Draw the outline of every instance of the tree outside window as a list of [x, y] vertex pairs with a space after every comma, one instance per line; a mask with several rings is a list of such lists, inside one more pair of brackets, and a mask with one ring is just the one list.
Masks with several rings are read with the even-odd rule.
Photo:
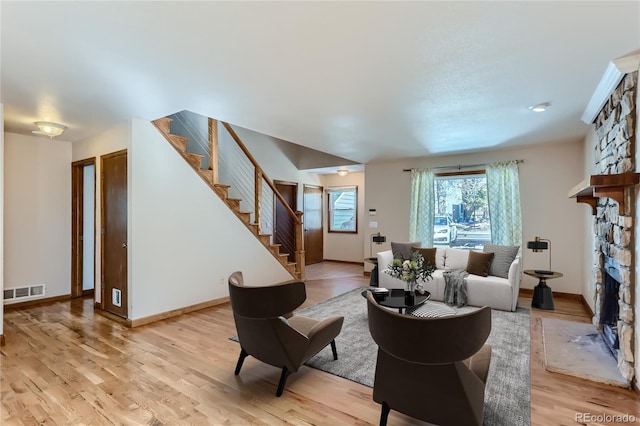
[[349, 233], [357, 233], [357, 186], [350, 186], [346, 187], [331, 187], [327, 189], [328, 197], [328, 232]]

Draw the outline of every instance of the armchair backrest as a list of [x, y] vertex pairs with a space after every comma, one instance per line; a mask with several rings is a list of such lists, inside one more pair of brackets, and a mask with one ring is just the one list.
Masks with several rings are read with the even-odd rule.
[[367, 292], [369, 328], [373, 338], [380, 348], [394, 357], [411, 362], [426, 364], [447, 364], [462, 361], [477, 353], [483, 346], [491, 331], [491, 308], [484, 307], [472, 313], [442, 318], [421, 318], [408, 315], [403, 315], [384, 308], [375, 301], [371, 292]]
[[306, 292], [304, 283], [297, 281], [276, 284], [271, 286], [250, 287], [244, 285], [243, 277], [241, 271], [237, 271], [230, 275], [228, 282], [230, 299], [234, 314], [249, 318], [259, 319], [276, 318], [290, 313], [300, 306], [306, 299]]

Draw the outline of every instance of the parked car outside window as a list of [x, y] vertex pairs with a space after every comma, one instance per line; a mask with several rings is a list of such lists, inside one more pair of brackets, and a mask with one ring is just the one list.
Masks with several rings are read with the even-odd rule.
[[457, 228], [450, 218], [446, 216], [435, 216], [434, 221], [434, 243], [449, 244], [453, 242], [457, 239]]

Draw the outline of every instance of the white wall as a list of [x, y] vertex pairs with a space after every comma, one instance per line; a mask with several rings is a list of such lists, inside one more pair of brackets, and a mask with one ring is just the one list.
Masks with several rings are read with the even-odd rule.
[[[594, 221], [595, 217], [592, 213], [591, 207], [585, 204], [583, 213], [584, 221], [584, 227], [583, 232], [585, 236], [585, 240], [582, 254], [584, 259], [583, 271], [584, 279], [582, 291], [583, 298], [587, 303], [591, 310], [595, 312], [595, 302], [594, 298], [595, 292], [594, 267], [596, 258], [595, 249], [595, 242]], [[584, 141], [584, 162], [583, 160], [584, 175], [583, 179], [587, 179], [593, 174], [597, 174], [595, 163], [595, 148], [599, 141], [595, 131], [595, 126], [591, 125]]]
[[[298, 170], [294, 163], [281, 149], [278, 140], [269, 136], [236, 126], [232, 126], [239, 137], [271, 181], [278, 180], [292, 182], [298, 182], [298, 210], [302, 211], [303, 189], [303, 184], [314, 185], [322, 185], [320, 177], [316, 174]], [[229, 133], [224, 129], [219, 130], [219, 138], [230, 138]]]
[[[242, 270], [247, 284], [264, 285], [292, 279], [281, 265], [202, 180], [185, 161], [148, 121], [133, 118], [131, 128], [132, 142], [129, 154], [129, 319], [136, 319], [227, 296], [227, 278], [234, 270]], [[287, 175], [281, 178], [292, 178]]]
[[[338, 173], [321, 175], [322, 183], [324, 187], [323, 201], [324, 245], [324, 252], [323, 257], [327, 260], [335, 260], [362, 263], [364, 258], [369, 256], [369, 246], [364, 253], [362, 241], [368, 237], [368, 217], [364, 216], [365, 194], [365, 182], [364, 173], [360, 172], [352, 172], [343, 177], [336, 174]], [[328, 207], [326, 191], [328, 188], [336, 186], [353, 186], [357, 186], [358, 194], [358, 210], [357, 214], [358, 226], [358, 231], [356, 234], [328, 233]], [[372, 267], [373, 265], [367, 263], [364, 267]]]
[[4, 135], [5, 198], [4, 211], [4, 288], [42, 284], [46, 284], [46, 293], [44, 298], [70, 294], [71, 284], [71, 160], [72, 152], [71, 143], [60, 140], [8, 133]]
[[[585, 280], [583, 250], [585, 242], [584, 234], [585, 206], [568, 197], [569, 190], [584, 179], [582, 141], [558, 143], [450, 156], [427, 157], [366, 164], [365, 169], [365, 212], [372, 208], [377, 209], [378, 229], [363, 228], [363, 232], [368, 235], [376, 230], [387, 236], [387, 242], [380, 246], [380, 250], [390, 249], [390, 241], [409, 241], [410, 174], [402, 169], [464, 165], [521, 159], [525, 162], [519, 165], [523, 227], [523, 269], [546, 269], [548, 265], [548, 252], [536, 253], [526, 249], [526, 242], [537, 236], [550, 239], [552, 243], [552, 268], [563, 273], [564, 277], [548, 281], [553, 290], [559, 292], [581, 294]], [[523, 275], [521, 286], [525, 288], [533, 288], [538, 282], [531, 277]], [[363, 243], [368, 252], [368, 240]]]
[[[95, 226], [96, 231], [95, 238], [95, 293], [94, 291], [96, 303], [101, 301], [101, 255], [100, 251], [101, 243], [101, 207], [100, 203], [101, 195], [100, 175], [101, 171], [100, 156], [125, 149], [130, 146], [130, 125], [126, 123], [102, 133], [72, 144], [72, 161], [79, 161], [95, 157], [96, 188], [95, 191], [96, 209]], [[87, 258], [84, 262], [88, 262]]]
[[[0, 104], [0, 240], [4, 241], [4, 166], [4, 127], [3, 104]], [[0, 291], [4, 290], [4, 253], [3, 249], [4, 243], [0, 245]], [[0, 336], [3, 336], [3, 327], [4, 303], [0, 303]]]

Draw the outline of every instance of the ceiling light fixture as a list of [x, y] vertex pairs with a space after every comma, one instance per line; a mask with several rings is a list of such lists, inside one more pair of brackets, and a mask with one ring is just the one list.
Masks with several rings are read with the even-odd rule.
[[533, 111], [534, 112], [544, 112], [551, 104], [547, 102], [543, 103], [542, 103], [535, 105], [529, 106], [529, 110]]
[[32, 131], [33, 134], [39, 135], [43, 135], [52, 138], [59, 136], [63, 133], [66, 128], [66, 126], [57, 123], [47, 122], [35, 122], [34, 124], [40, 129]]
[[338, 175], [342, 177], [346, 176], [349, 172], [347, 169], [338, 169], [337, 172]]

